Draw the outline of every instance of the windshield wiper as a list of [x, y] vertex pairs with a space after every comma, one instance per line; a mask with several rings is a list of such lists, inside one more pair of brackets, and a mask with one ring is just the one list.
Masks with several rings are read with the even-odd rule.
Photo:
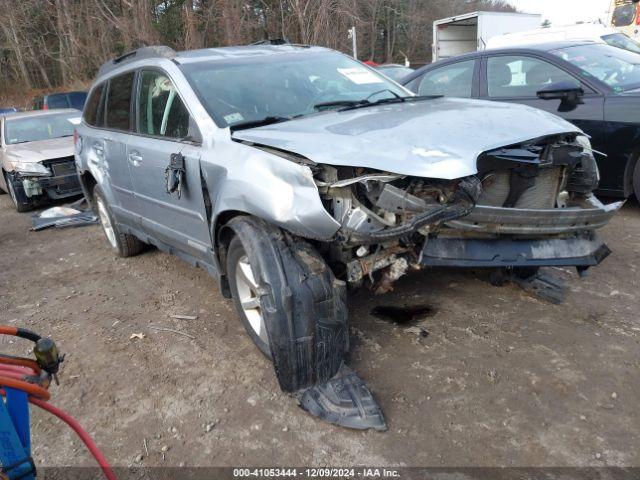
[[[443, 97], [443, 95], [406, 96], [402, 96], [393, 91], [388, 89], [384, 89], [370, 94], [367, 98], [359, 100], [339, 100], [321, 103], [314, 105], [314, 109], [319, 109], [337, 106], [338, 107], [344, 107], [337, 110], [339, 112], [378, 105], [393, 103], [399, 103], [437, 99]], [[369, 99], [373, 96], [385, 92], [391, 93], [394, 97], [381, 99], [376, 101], [370, 101]]]
[[272, 124], [285, 122], [290, 120], [294, 117], [274, 116], [268, 116], [262, 119], [247, 121], [234, 124], [229, 126], [231, 130], [237, 130], [253, 128], [257, 127], [270, 125]]

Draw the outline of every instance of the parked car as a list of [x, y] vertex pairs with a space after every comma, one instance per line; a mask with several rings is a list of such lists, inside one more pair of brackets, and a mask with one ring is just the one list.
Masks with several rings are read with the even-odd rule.
[[431, 266], [476, 266], [532, 269], [545, 265], [575, 266], [582, 269], [601, 263], [609, 251], [594, 231], [608, 222], [622, 204], [603, 205], [590, 192], [597, 182], [597, 169], [588, 138], [578, 128], [556, 116], [526, 106], [416, 96], [372, 69], [338, 52], [319, 47], [261, 46], [210, 49], [177, 53], [168, 48], [143, 48], [101, 67], [77, 130], [76, 159], [84, 193], [98, 213], [110, 248], [122, 257], [138, 254], [147, 242], [205, 269], [220, 282], [222, 294], [232, 298], [250, 338], [273, 363], [282, 390], [296, 393], [304, 409], [332, 422], [356, 428], [385, 428], [383, 415], [363, 382], [343, 364], [349, 345], [345, 288], [371, 281], [379, 293], [387, 291], [410, 269]]
[[12, 107], [0, 107], [0, 114], [11, 113], [17, 112], [18, 111], [16, 108]]
[[375, 66], [375, 68], [388, 77], [395, 81], [399, 81], [414, 71], [414, 69], [398, 64], [384, 64]]
[[17, 211], [24, 212], [50, 199], [58, 199], [82, 194], [75, 168], [73, 136], [75, 127], [80, 121], [80, 113], [72, 108], [63, 110], [35, 111], [14, 113], [7, 115], [0, 115], [0, 190], [9, 193]]
[[57, 93], [36, 97], [33, 101], [33, 110], [45, 110], [49, 109], [72, 108], [78, 110], [82, 110], [86, 101], [87, 96], [87, 92], [76, 91], [78, 92], [73, 92]]
[[486, 49], [510, 48], [535, 44], [562, 41], [591, 41], [610, 45], [636, 53], [640, 53], [640, 44], [635, 40], [611, 27], [596, 23], [588, 23], [565, 26], [542, 28], [497, 36], [490, 39], [487, 43]]
[[402, 81], [405, 86], [421, 95], [440, 95], [524, 104], [559, 115], [577, 126], [590, 136], [593, 148], [607, 155], [595, 154], [601, 174], [598, 192], [605, 196], [627, 197], [635, 193], [640, 199], [640, 115], [640, 56], [612, 46], [590, 42], [559, 42], [508, 49], [493, 50], [470, 54], [424, 67]]

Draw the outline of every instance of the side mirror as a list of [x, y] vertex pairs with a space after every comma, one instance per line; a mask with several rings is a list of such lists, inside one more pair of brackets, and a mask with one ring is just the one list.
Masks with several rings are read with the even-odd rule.
[[568, 81], [562, 81], [546, 85], [541, 90], [537, 92], [537, 97], [543, 100], [561, 100], [561, 104], [559, 110], [564, 112], [574, 110], [576, 106], [585, 103], [582, 99], [584, 95], [584, 91], [578, 84]]
[[544, 86], [537, 94], [538, 98], [546, 100], [557, 99], [568, 99], [572, 97], [576, 99], [584, 95], [584, 90], [579, 85], [569, 81], [563, 81], [559, 82], [553, 83]]

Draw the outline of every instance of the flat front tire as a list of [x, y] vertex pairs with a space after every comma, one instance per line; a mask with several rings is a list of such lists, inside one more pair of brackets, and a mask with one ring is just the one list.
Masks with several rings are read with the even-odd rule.
[[227, 255], [226, 269], [234, 304], [244, 327], [253, 342], [266, 357], [271, 358], [271, 354], [268, 335], [262, 309], [261, 300], [262, 285], [263, 281], [256, 257], [260, 252], [251, 251], [249, 244], [245, 247], [240, 236], [235, 236], [230, 243]]
[[109, 207], [104, 194], [97, 185], [94, 189], [94, 209], [96, 214], [99, 218], [105, 236], [113, 252], [120, 257], [129, 257], [140, 253], [144, 248], [145, 244], [136, 237], [130, 234], [120, 232]]

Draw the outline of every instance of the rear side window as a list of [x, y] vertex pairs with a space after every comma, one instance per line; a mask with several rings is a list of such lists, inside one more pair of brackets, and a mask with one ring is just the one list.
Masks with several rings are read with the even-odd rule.
[[451, 97], [471, 98], [473, 87], [473, 80], [475, 64], [475, 60], [470, 60], [449, 65], [436, 69], [425, 74], [418, 88], [418, 95], [441, 95]]
[[99, 116], [103, 110], [101, 107], [102, 94], [104, 89], [104, 84], [100, 84], [92, 91], [91, 95], [87, 101], [83, 116], [85, 123], [92, 126], [103, 126], [102, 117], [99, 121]]
[[49, 95], [47, 98], [47, 104], [48, 108], [52, 109], [59, 108], [69, 108], [69, 103], [66, 94], [58, 94], [54, 95]]
[[189, 114], [180, 97], [177, 93], [176, 87], [166, 75], [158, 71], [142, 71], [139, 104], [139, 130], [141, 134], [165, 137], [173, 139], [183, 139], [189, 135]]
[[130, 130], [131, 124], [131, 109], [133, 86], [135, 76], [135, 72], [131, 72], [120, 76], [112, 78], [109, 82], [109, 87], [106, 108], [106, 127], [119, 130]]

